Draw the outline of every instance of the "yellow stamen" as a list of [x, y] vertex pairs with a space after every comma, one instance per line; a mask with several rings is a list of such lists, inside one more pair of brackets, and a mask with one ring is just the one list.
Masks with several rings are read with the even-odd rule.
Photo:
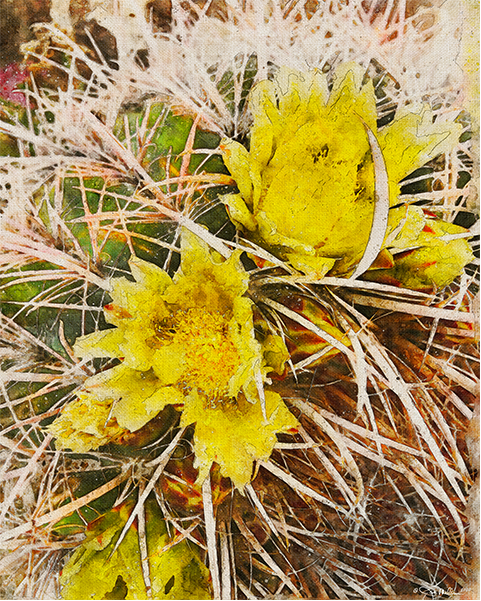
[[189, 388], [196, 388], [210, 403], [215, 405], [219, 399], [227, 394], [229, 381], [239, 367], [240, 361], [239, 354], [229, 334], [227, 317], [218, 311], [214, 312], [209, 311], [204, 308], [192, 308], [177, 311], [169, 321], [166, 328], [162, 328], [159, 323], [158, 336], [163, 340], [169, 339], [173, 344], [181, 344], [186, 351], [185, 359], [186, 367], [184, 379], [185, 386]]

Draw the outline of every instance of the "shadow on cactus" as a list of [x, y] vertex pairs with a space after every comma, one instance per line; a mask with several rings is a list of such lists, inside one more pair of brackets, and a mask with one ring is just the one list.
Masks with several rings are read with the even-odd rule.
[[[159, 83], [149, 65], [174, 40], [152, 37], [149, 53], [103, 58], [101, 50], [46, 25], [27, 61], [30, 77], [23, 106], [5, 102], [1, 115], [4, 210], [1, 235], [2, 371], [1, 442], [5, 459], [1, 569], [20, 566], [4, 585], [13, 597], [118, 599], [385, 598], [414, 595], [423, 588], [442, 598], [465, 586], [469, 552], [465, 506], [473, 476], [466, 440], [476, 389], [473, 367], [477, 354], [471, 301], [477, 289], [469, 231], [446, 204], [455, 193], [463, 202], [469, 167], [469, 125], [464, 111], [404, 102], [382, 67], [332, 60], [327, 69], [298, 71], [268, 63], [252, 52], [221, 73], [219, 65], [211, 67], [200, 89], [185, 97], [177, 72]], [[20, 212], [12, 210], [19, 197], [26, 201]], [[455, 187], [442, 194], [448, 177]]]

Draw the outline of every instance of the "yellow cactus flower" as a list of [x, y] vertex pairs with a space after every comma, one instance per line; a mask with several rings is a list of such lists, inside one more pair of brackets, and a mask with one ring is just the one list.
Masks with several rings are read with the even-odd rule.
[[[354, 63], [345, 63], [335, 71], [330, 92], [326, 75], [316, 70], [303, 73], [281, 67], [273, 80], [260, 81], [253, 89], [249, 98], [249, 107], [254, 119], [250, 139], [250, 151], [234, 140], [224, 139], [221, 144], [225, 164], [236, 182], [239, 193], [226, 196], [225, 201], [233, 222], [244, 231], [246, 236], [304, 273], [320, 277], [328, 273], [349, 274], [361, 259], [369, 241], [376, 202], [376, 172], [371, 136], [382, 153], [390, 207], [398, 204], [399, 182], [410, 173], [441, 153], [450, 151], [455, 145], [462, 131], [461, 124], [433, 121], [433, 114], [429, 106], [413, 105], [398, 110], [393, 121], [378, 131], [375, 94], [372, 81], [364, 81], [364, 69]], [[386, 236], [397, 226], [406, 213], [401, 209], [390, 209]]]
[[386, 248], [390, 251], [392, 258], [391, 264], [385, 268], [373, 269], [365, 274], [366, 279], [423, 291], [429, 291], [443, 288], [451, 283], [461, 272], [465, 265], [471, 262], [474, 258], [472, 251], [465, 238], [467, 234], [465, 228], [431, 217], [419, 208], [410, 206], [401, 226], [393, 231], [386, 241]]
[[67, 405], [57, 419], [48, 428], [50, 432], [56, 439], [57, 448], [69, 448], [76, 453], [84, 453], [92, 449], [116, 440], [126, 431], [118, 425], [115, 418], [112, 418], [110, 414], [112, 403], [106, 403], [87, 393], [81, 393], [77, 400]]
[[[111, 303], [104, 308], [105, 317], [115, 328], [96, 332], [78, 339], [74, 346], [75, 353], [82, 358], [116, 357], [122, 361], [119, 365], [88, 378], [78, 399], [66, 407], [63, 413], [50, 427], [59, 447], [84, 451], [104, 444], [122, 432], [139, 430], [169, 404], [183, 407], [182, 426], [197, 422], [194, 444], [200, 478], [205, 478], [214, 460], [219, 464], [223, 476], [230, 477], [239, 490], [251, 480], [254, 460], [269, 458], [276, 440], [275, 433], [296, 429], [297, 420], [287, 409], [278, 393], [267, 391], [261, 402], [258, 389], [270, 371], [283, 371], [287, 351], [281, 338], [270, 335], [265, 350], [255, 336], [251, 301], [245, 295], [249, 278], [242, 265], [238, 251], [225, 261], [192, 233], [183, 230], [180, 268], [172, 280], [166, 272], [154, 265], [136, 258], [129, 260], [134, 282], [122, 277], [111, 280]], [[104, 429], [96, 422], [97, 433], [92, 435], [90, 423], [80, 420], [90, 403], [95, 416], [103, 408]], [[229, 449], [235, 449], [235, 457]]]

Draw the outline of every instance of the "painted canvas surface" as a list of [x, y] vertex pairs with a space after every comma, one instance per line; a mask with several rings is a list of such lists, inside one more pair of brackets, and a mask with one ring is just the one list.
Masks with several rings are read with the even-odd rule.
[[0, 598], [11, 599], [478, 599], [478, 332], [476, 317], [479, 273], [477, 206], [479, 176], [477, 2], [463, 0], [50, 0], [3, 0], [1, 14], [0, 161]]

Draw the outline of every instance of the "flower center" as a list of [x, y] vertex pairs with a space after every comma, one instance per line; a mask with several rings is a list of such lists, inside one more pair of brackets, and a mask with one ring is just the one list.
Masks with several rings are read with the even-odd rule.
[[230, 336], [228, 327], [229, 323], [225, 316], [219, 312], [210, 312], [203, 308], [192, 308], [187, 310], [178, 310], [166, 324], [159, 324], [162, 329], [157, 330], [160, 337], [168, 337], [173, 344], [178, 344], [183, 348], [186, 367], [184, 373], [183, 382], [186, 387], [198, 389], [212, 405], [227, 395], [229, 381], [239, 368], [240, 360], [239, 353]]

